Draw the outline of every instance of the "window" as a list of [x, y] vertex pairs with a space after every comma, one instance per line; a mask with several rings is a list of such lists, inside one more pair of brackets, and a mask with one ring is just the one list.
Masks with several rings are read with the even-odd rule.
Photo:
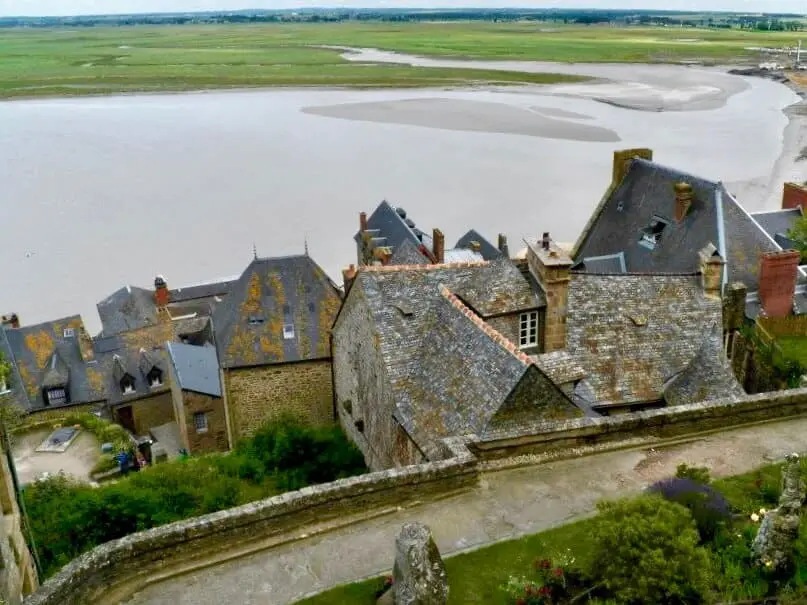
[[208, 421], [207, 414], [203, 412], [196, 412], [193, 417], [195, 429], [197, 433], [203, 433], [208, 431]]
[[295, 336], [294, 324], [285, 324], [283, 327], [283, 339], [293, 339]]
[[163, 385], [162, 378], [162, 374], [161, 370], [155, 367], [152, 371], [148, 373], [147, 379], [151, 388], [155, 388], [159, 387]]
[[665, 228], [669, 223], [664, 219], [657, 216], [653, 216], [649, 225], [640, 232], [639, 243], [640, 245], [649, 249], [654, 249]]
[[533, 312], [523, 313], [520, 316], [519, 344], [521, 348], [525, 348], [537, 346], [538, 342], [538, 313], [534, 310]]
[[250, 316], [248, 320], [249, 325], [262, 325], [265, 321], [266, 320], [262, 317], [256, 316]]
[[65, 328], [63, 332], [64, 338], [71, 338], [75, 336], [75, 332], [74, 328]]
[[59, 405], [67, 403], [67, 396], [66, 389], [62, 388], [55, 388], [47, 391], [46, 394], [46, 398], [48, 405]]
[[130, 394], [135, 392], [134, 385], [133, 381], [122, 381], [122, 390], [124, 394]]

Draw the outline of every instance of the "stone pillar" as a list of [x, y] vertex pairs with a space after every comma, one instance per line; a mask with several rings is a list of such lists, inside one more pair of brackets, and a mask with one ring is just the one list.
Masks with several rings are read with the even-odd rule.
[[435, 259], [435, 264], [440, 264], [444, 263], [445, 241], [444, 236], [441, 230], [435, 228], [433, 231], [433, 248], [432, 252]]
[[552, 241], [548, 233], [545, 233], [542, 239], [538, 243], [528, 245], [527, 260], [531, 274], [535, 277], [546, 296], [547, 304], [544, 324], [538, 328], [543, 332], [544, 352], [551, 352], [565, 349], [566, 337], [566, 323], [569, 285], [571, 281], [571, 269], [573, 262], [571, 258]]
[[805, 497], [805, 485], [801, 478], [799, 455], [794, 453], [787, 456], [782, 471], [782, 493], [777, 508], [769, 512], [764, 518], [752, 546], [752, 552], [757, 564], [771, 571], [780, 571], [787, 568], [792, 562], [792, 550], [794, 541], [798, 538], [801, 508]]
[[390, 602], [394, 605], [446, 605], [448, 597], [447, 575], [443, 561], [428, 527], [419, 523], [407, 523], [403, 527], [399, 536], [396, 540], [395, 561], [393, 571], [393, 584], [391, 590], [392, 598], [387, 597], [386, 601], [382, 598], [378, 602]]
[[741, 282], [733, 282], [725, 288], [723, 296], [723, 325], [724, 337], [727, 354], [730, 359], [734, 359], [734, 344], [737, 332], [741, 329], [745, 322], [745, 311], [747, 296], [747, 287]]

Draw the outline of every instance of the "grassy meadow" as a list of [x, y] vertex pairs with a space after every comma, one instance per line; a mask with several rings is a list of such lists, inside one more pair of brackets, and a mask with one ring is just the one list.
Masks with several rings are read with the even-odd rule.
[[466, 58], [543, 60], [561, 62], [674, 62], [684, 60], [703, 60], [707, 62], [733, 62], [754, 58], [748, 47], [794, 45], [799, 33], [594, 26], [559, 26], [540, 23], [343, 23], [321, 24], [283, 24], [174, 26], [62, 29], [0, 29], [0, 98], [194, 90], [215, 88], [289, 86], [366, 87], [439, 87], [486, 83], [553, 83], [579, 79], [570, 76], [467, 69], [420, 68], [407, 66], [351, 63], [341, 59], [339, 51], [320, 48], [316, 45], [337, 45], [378, 48], [425, 55]]

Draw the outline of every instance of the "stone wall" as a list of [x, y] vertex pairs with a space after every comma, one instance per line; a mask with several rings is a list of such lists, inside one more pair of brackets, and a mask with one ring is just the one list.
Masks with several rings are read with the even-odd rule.
[[495, 459], [552, 452], [567, 451], [573, 454], [575, 449], [587, 446], [599, 446], [643, 438], [652, 440], [669, 439], [707, 431], [725, 429], [740, 425], [807, 414], [807, 389], [796, 389], [749, 396], [740, 400], [720, 400], [607, 417], [593, 418], [589, 417], [549, 423], [538, 423], [489, 434], [483, 438], [469, 437], [470, 449], [482, 459]]
[[275, 543], [299, 536], [301, 528], [330, 523], [347, 524], [386, 509], [393, 509], [411, 502], [440, 496], [477, 485], [478, 479], [477, 462], [460, 439], [451, 439], [444, 442], [446, 460], [374, 473], [307, 488], [250, 504], [138, 533], [100, 546], [72, 561], [25, 601], [25, 605], [108, 605], [119, 603], [141, 588], [157, 573], [164, 578], [196, 568], [269, 548]]
[[98, 410], [104, 404], [84, 404], [80, 405], [54, 409], [44, 409], [31, 412], [27, 417], [25, 421], [33, 423], [48, 422], [59, 423], [69, 416], [76, 414], [87, 413], [91, 413]]
[[171, 422], [175, 420], [173, 405], [170, 391], [131, 402], [132, 413], [134, 421], [135, 434], [140, 435], [147, 435], [150, 429]]
[[262, 425], [285, 414], [289, 414], [314, 425], [322, 425], [334, 422], [333, 405], [333, 391], [330, 359], [317, 360], [237, 369], [224, 371], [224, 379], [227, 392], [234, 441], [249, 436]]
[[[186, 391], [182, 391], [182, 400], [185, 418], [183, 423], [186, 428], [187, 442], [186, 446], [189, 452], [196, 455], [214, 452], [228, 451], [229, 449], [224, 406], [222, 398]], [[199, 432], [195, 428], [194, 414], [200, 412], [206, 414], [208, 426], [207, 431]]]
[[404, 442], [410, 438], [393, 420], [394, 401], [392, 389], [381, 354], [378, 335], [373, 332], [372, 326], [363, 291], [356, 289], [351, 291], [333, 329], [333, 339], [334, 379], [337, 415], [344, 431], [363, 453], [367, 467], [376, 470], [422, 461], [417, 448]]

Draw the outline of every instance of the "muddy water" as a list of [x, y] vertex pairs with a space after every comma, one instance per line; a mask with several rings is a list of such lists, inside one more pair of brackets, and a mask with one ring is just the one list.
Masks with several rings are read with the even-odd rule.
[[[240, 272], [251, 258], [253, 243], [262, 256], [302, 253], [306, 239], [311, 253], [333, 277], [355, 256], [353, 236], [361, 210], [371, 210], [382, 198], [405, 208], [424, 228], [441, 227], [452, 244], [467, 228], [475, 227], [494, 240], [498, 231], [507, 233], [514, 249], [522, 238], [550, 230], [558, 240], [574, 240], [608, 183], [611, 151], [619, 147], [652, 146], [659, 161], [734, 184], [742, 199], [744, 183], [769, 175], [780, 153], [786, 119], [782, 111], [796, 96], [781, 85], [689, 69], [664, 67], [583, 66], [612, 80], [608, 83], [539, 88], [406, 91], [286, 90], [0, 102], [0, 249], [3, 271], [0, 311], [17, 311], [25, 324], [81, 312], [92, 331], [99, 327], [94, 304], [124, 283], [149, 286], [158, 272], [176, 286]], [[745, 201], [753, 208], [765, 197], [757, 191]]]

